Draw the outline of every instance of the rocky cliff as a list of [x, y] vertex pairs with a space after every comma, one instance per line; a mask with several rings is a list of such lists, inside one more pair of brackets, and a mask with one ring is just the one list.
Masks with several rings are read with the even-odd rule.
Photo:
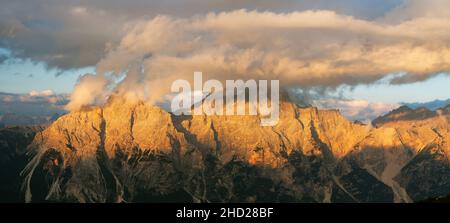
[[120, 98], [115, 98], [103, 107], [89, 108], [63, 116], [35, 137], [29, 148], [34, 155], [24, 171], [24, 193], [26, 201], [103, 202], [162, 202], [167, 201], [200, 202], [409, 202], [450, 194], [449, 133], [449, 117], [444, 112], [424, 119], [403, 119], [396, 121], [384, 121], [374, 127], [353, 123], [344, 118], [337, 110], [319, 110], [313, 107], [301, 108], [288, 101], [281, 102], [280, 122], [274, 127], [260, 127], [258, 116], [175, 116], [159, 108], [142, 103], [132, 103]]

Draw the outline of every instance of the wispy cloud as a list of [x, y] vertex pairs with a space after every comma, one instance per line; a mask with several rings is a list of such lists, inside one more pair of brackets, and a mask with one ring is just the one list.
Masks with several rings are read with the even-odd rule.
[[375, 118], [380, 116], [400, 106], [399, 104], [394, 104], [378, 102], [370, 102], [366, 100], [344, 99], [322, 99], [313, 101], [313, 105], [325, 109], [339, 109], [342, 114], [346, 117], [352, 120], [356, 120], [361, 121], [368, 123]]
[[4, 93], [0, 93], [0, 102], [7, 103], [7, 104], [16, 103], [26, 103], [43, 104], [43, 105], [47, 104], [51, 105], [60, 106], [64, 105], [67, 103], [68, 95], [66, 94], [55, 94], [52, 90], [48, 90], [38, 91], [34, 90], [26, 94], [16, 94]]

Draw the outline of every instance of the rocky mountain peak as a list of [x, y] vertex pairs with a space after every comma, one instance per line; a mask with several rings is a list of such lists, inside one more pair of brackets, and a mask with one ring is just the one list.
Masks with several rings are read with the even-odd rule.
[[[301, 108], [287, 100], [282, 100], [280, 107], [280, 120], [276, 126], [261, 126], [258, 116], [181, 115], [176, 116], [160, 108], [143, 102], [114, 97], [101, 107], [93, 107], [64, 115], [35, 137], [31, 147], [35, 155], [24, 172], [27, 201], [56, 200], [87, 202], [114, 202], [165, 199], [169, 196], [183, 197], [191, 201], [257, 201], [268, 196], [269, 191], [275, 191], [272, 200], [312, 201], [323, 202], [351, 200], [360, 202], [376, 200], [406, 202], [417, 198], [407, 195], [416, 189], [407, 188], [412, 181], [404, 175], [403, 168], [415, 165], [410, 163], [416, 156], [440, 152], [448, 155], [448, 123], [441, 121], [396, 125], [392, 124], [372, 129], [368, 126], [350, 122], [336, 110], [321, 110], [314, 107]], [[258, 193], [258, 189], [246, 190], [244, 184], [265, 185]], [[435, 191], [442, 183], [433, 182], [428, 184], [428, 191]], [[392, 114], [405, 114], [412, 111], [403, 108]], [[240, 176], [246, 179], [243, 184], [239, 183]], [[422, 150], [433, 146], [438, 149]], [[439, 188], [440, 193], [448, 192]], [[421, 173], [424, 177], [429, 173]]]
[[416, 109], [412, 109], [405, 105], [393, 110], [387, 114], [377, 118], [372, 121], [373, 126], [378, 126], [391, 122], [401, 121], [422, 120], [435, 117], [437, 116], [437, 113], [428, 109], [424, 107], [420, 107]]

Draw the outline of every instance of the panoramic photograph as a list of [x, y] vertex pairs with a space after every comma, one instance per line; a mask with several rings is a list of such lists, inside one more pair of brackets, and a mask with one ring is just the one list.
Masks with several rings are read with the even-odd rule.
[[246, 215], [265, 218], [278, 211], [275, 204], [324, 203], [353, 203], [450, 203], [450, 0], [278, 0], [213, 0], [122, 1], [114, 0], [71, 1], [67, 0], [0, 1], [0, 203], [174, 203], [178, 204], [207, 203], [248, 205], [263, 203], [258, 209], [230, 211], [191, 210], [188, 205], [170, 213], [177, 218], [207, 220], [214, 216]]

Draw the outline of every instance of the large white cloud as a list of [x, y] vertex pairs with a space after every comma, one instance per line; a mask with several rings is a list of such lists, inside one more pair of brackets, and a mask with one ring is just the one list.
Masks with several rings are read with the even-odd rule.
[[[180, 78], [190, 80], [194, 71], [201, 71], [210, 79], [279, 79], [283, 87], [316, 87], [333, 88], [342, 84], [353, 85], [364, 83], [371, 83], [395, 72], [404, 72], [408, 74], [392, 80], [397, 83], [422, 80], [442, 71], [450, 71], [450, 32], [450, 17], [443, 16], [433, 17], [419, 17], [398, 23], [389, 23], [377, 21], [369, 21], [339, 14], [332, 11], [307, 11], [288, 13], [280, 13], [238, 10], [229, 12], [214, 13], [188, 18], [179, 18], [168, 16], [158, 16], [152, 19], [138, 22], [130, 28], [117, 47], [110, 51], [97, 65], [97, 74], [113, 83], [118, 78], [124, 75], [123, 80], [112, 89], [123, 94], [133, 94], [142, 99], [154, 102], [169, 92], [171, 81]], [[75, 89], [71, 103], [78, 105], [88, 104], [93, 101], [76, 96], [80, 93]], [[104, 85], [104, 89], [88, 99], [103, 97], [106, 91], [110, 90], [111, 85]], [[89, 83], [82, 80], [77, 88]], [[81, 106], [70, 106], [75, 109]]]

